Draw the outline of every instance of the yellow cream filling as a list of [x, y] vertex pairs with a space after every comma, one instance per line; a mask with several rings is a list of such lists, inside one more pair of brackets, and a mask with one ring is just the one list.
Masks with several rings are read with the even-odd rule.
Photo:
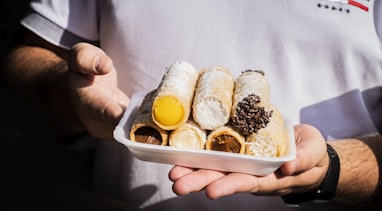
[[154, 101], [153, 106], [153, 116], [157, 122], [163, 125], [168, 126], [172, 126], [177, 124], [183, 119], [184, 113], [184, 109], [180, 102], [175, 98], [170, 96], [161, 96], [163, 97], [159, 97]]

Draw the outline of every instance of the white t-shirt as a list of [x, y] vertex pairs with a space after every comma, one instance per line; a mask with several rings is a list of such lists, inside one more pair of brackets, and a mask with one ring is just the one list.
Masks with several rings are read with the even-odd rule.
[[[48, 41], [65, 48], [70, 48], [75, 42], [84, 41], [98, 43], [113, 60], [118, 72], [120, 88], [130, 96], [134, 93], [151, 90], [158, 85], [166, 67], [178, 60], [188, 61], [198, 68], [221, 65], [231, 70], [235, 77], [242, 71], [248, 69], [262, 69], [271, 86], [271, 101], [279, 107], [285, 118], [294, 124], [307, 123], [315, 125], [327, 139], [372, 135], [382, 131], [381, 106], [378, 102], [382, 100], [382, 47], [381, 43], [382, 25], [382, 2], [373, 0], [358, 0], [363, 7], [332, 1], [317, 0], [263, 1], [258, 0], [226, 1], [213, 0], [173, 1], [168, 0], [156, 1], [141, 0], [137, 1], [116, 0], [112, 1], [68, 0], [59, 1], [39, 1], [31, 4], [33, 10], [21, 23]], [[171, 184], [167, 175], [171, 166], [140, 161], [132, 157], [128, 150], [116, 142], [101, 142], [95, 162], [94, 190], [144, 208], [163, 210], [179, 209], [184, 210], [234, 210], [288, 210], [279, 197], [256, 197], [249, 194], [239, 194], [212, 201], [205, 197], [203, 192], [177, 197], [172, 193]], [[311, 210], [335, 207], [321, 204], [306, 207]]]

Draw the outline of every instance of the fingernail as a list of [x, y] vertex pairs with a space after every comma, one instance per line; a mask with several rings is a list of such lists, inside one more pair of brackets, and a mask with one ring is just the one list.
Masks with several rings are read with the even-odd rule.
[[97, 73], [102, 73], [104, 72], [104, 68], [106, 63], [106, 59], [102, 56], [98, 56], [95, 58], [94, 65], [94, 71]]

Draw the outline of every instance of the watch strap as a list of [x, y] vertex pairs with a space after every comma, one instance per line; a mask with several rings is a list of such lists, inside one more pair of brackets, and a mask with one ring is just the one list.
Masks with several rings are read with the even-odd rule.
[[327, 151], [329, 158], [329, 164], [328, 169], [323, 181], [320, 186], [316, 189], [311, 191], [299, 193], [293, 193], [281, 196], [285, 204], [292, 206], [297, 206], [301, 203], [309, 201], [320, 202], [326, 202], [334, 198], [339, 178], [340, 168], [340, 163], [338, 155], [335, 150], [331, 145], [327, 144]]

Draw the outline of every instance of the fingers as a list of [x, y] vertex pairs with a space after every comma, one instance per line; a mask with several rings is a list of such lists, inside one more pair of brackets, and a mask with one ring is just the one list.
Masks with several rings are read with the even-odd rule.
[[81, 119], [90, 135], [94, 137], [101, 138], [105, 138], [112, 139], [112, 132], [122, 116], [125, 109], [128, 105], [130, 99], [120, 90], [116, 90], [116, 93], [112, 94], [107, 90], [97, 87], [92, 87], [84, 90], [85, 94], [82, 95], [79, 113], [78, 113]]
[[173, 188], [174, 192], [179, 195], [183, 195], [203, 190], [206, 186], [206, 185], [211, 183], [217, 179], [223, 177], [225, 174], [222, 172], [207, 170], [199, 170], [195, 171], [189, 168], [176, 166], [170, 172], [169, 176], [172, 181], [174, 181]]
[[186, 167], [179, 166], [175, 166], [170, 170], [169, 175], [169, 179], [173, 181], [175, 181], [180, 178], [194, 171], [193, 169]]
[[93, 45], [86, 43], [77, 43], [71, 50], [69, 56], [69, 87], [71, 88], [73, 100], [77, 114], [90, 135], [99, 138], [112, 138], [112, 132], [115, 126], [119, 121], [123, 113], [129, 102], [129, 98], [117, 87], [117, 74], [112, 62], [111, 58], [107, 56], [103, 50]]
[[97, 47], [93, 45], [86, 43], [79, 43], [74, 45], [70, 52], [69, 59], [69, 67], [70, 71], [79, 73], [87, 75], [102, 75], [107, 73], [113, 68], [112, 60], [106, 55], [104, 51]]
[[284, 163], [280, 168], [280, 170], [284, 175], [288, 176], [293, 175], [296, 171], [297, 173], [297, 165], [298, 167], [297, 162], [298, 162], [297, 159]]
[[216, 199], [225, 196], [231, 195], [235, 193], [252, 193], [258, 195], [279, 195], [289, 191], [288, 186], [291, 182], [291, 178], [278, 176], [277, 173], [268, 175], [264, 177], [260, 177], [252, 175], [237, 173], [227, 173], [209, 170], [194, 170], [189, 168], [176, 166], [170, 172], [170, 179], [174, 181], [173, 190], [177, 195], [183, 195], [199, 191], [204, 190], [207, 197], [211, 199]]
[[281, 172], [285, 175], [290, 175], [306, 171], [311, 169], [314, 167], [321, 167], [325, 165], [326, 153], [326, 144], [320, 132], [315, 128], [309, 125], [295, 125], [296, 150], [296, 159], [292, 161], [286, 163], [280, 167]]
[[216, 199], [225, 196], [231, 195], [235, 193], [249, 193], [260, 196], [268, 195], [277, 196], [291, 192], [291, 187], [293, 184], [295, 179], [292, 177], [284, 176], [279, 172], [277, 171], [271, 174], [264, 176], [260, 176], [252, 175], [237, 173], [231, 173], [224, 177], [218, 179], [206, 187], [205, 190], [207, 196], [212, 199]]
[[244, 174], [235, 173], [231, 173], [226, 176], [222, 178], [216, 180], [212, 183], [208, 185], [205, 189], [206, 196], [211, 199], [216, 199], [221, 197], [230, 195], [236, 193], [245, 192], [250, 193], [254, 193], [258, 192], [259, 188], [258, 179], [256, 176]]
[[117, 125], [124, 111], [128, 105], [129, 103], [129, 98], [123, 93], [119, 90], [118, 89], [117, 98], [113, 98], [117, 100], [111, 100], [107, 102], [106, 101], [104, 105], [101, 105], [102, 109], [101, 108], [102, 112], [101, 112], [103, 120], [108, 124], [113, 125]]

